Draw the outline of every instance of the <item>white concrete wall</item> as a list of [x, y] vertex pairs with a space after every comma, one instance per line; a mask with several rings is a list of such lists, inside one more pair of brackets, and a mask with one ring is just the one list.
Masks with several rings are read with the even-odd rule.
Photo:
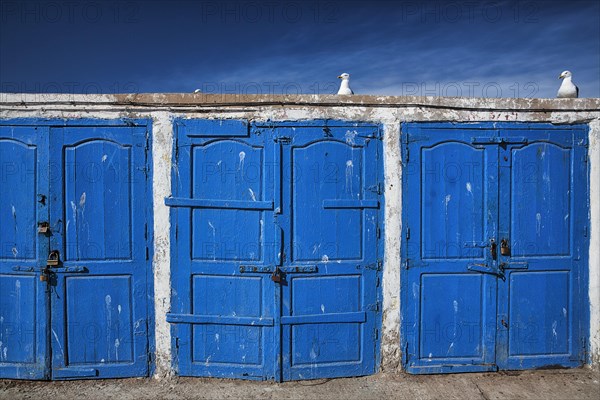
[[351, 121], [366, 121], [384, 125], [385, 210], [385, 245], [383, 283], [382, 366], [386, 371], [399, 368], [401, 353], [399, 346], [400, 312], [401, 161], [399, 139], [401, 122], [417, 121], [477, 122], [482, 121], [573, 123], [590, 123], [590, 211], [591, 229], [589, 262], [590, 274], [590, 339], [592, 358], [595, 366], [600, 365], [600, 99], [456, 99], [405, 97], [383, 97], [355, 96], [342, 99], [335, 96], [272, 96], [200, 95], [178, 94], [96, 96], [82, 95], [0, 94], [0, 119], [17, 118], [96, 118], [103, 119], [124, 118], [151, 118], [153, 123], [152, 135], [154, 216], [154, 252], [153, 265], [155, 292], [156, 377], [171, 375], [171, 348], [170, 329], [164, 315], [170, 308], [170, 261], [169, 210], [164, 204], [164, 198], [170, 194], [171, 180], [173, 131], [172, 120], [177, 117], [192, 118], [244, 118], [257, 121], [332, 119]]

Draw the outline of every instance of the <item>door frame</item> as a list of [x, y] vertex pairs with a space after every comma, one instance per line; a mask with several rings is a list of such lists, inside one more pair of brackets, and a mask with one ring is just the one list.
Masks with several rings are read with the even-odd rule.
[[[401, 303], [400, 312], [401, 321], [405, 321], [410, 314], [409, 302], [410, 284], [408, 279], [407, 256], [409, 249], [408, 239], [409, 231], [407, 224], [409, 214], [417, 211], [413, 202], [407, 177], [412, 172], [408, 164], [410, 160], [408, 149], [410, 141], [407, 137], [408, 131], [414, 131], [415, 141], [424, 140], [420, 135], [421, 129], [442, 129], [471, 130], [486, 130], [491, 131], [506, 130], [543, 130], [547, 131], [568, 129], [579, 133], [580, 143], [574, 144], [585, 147], [585, 159], [588, 160], [587, 153], [589, 137], [589, 128], [587, 124], [558, 124], [530, 122], [481, 122], [465, 123], [443, 122], [411, 122], [401, 124], [400, 129], [399, 142], [401, 149], [402, 202], [400, 247], [401, 269], [400, 277], [401, 281], [400, 290]], [[591, 360], [589, 337], [590, 316], [589, 297], [589, 266], [590, 220], [589, 216], [590, 202], [590, 167], [588, 161], [585, 179], [586, 185], [582, 193], [575, 193], [574, 197], [585, 201], [587, 216], [582, 227], [586, 233], [578, 239], [582, 245], [580, 256], [583, 260], [584, 267], [577, 271], [582, 284], [580, 294], [576, 306], [578, 310], [579, 320], [578, 334], [573, 336], [581, 339], [582, 363], [589, 364]], [[401, 361], [403, 369], [411, 373], [435, 373], [466, 372], [458, 368], [435, 367], [429, 368], [422, 368], [418, 372], [410, 371], [408, 354], [410, 345], [408, 341], [409, 334], [405, 323], [401, 323], [400, 331]], [[495, 347], [495, 356], [497, 361], [497, 344], [496, 340]], [[499, 369], [495, 361], [493, 370]]]
[[[8, 119], [0, 119], [0, 126], [13, 126], [44, 127], [48, 128], [48, 143], [50, 143], [50, 136], [51, 128], [80, 127], [145, 127], [147, 131], [146, 154], [144, 169], [146, 173], [146, 182], [144, 192], [144, 197], [147, 229], [147, 235], [145, 245], [147, 250], [146, 271], [145, 277], [146, 281], [146, 300], [148, 364], [148, 376], [153, 376], [156, 367], [155, 358], [156, 347], [155, 340], [154, 276], [153, 271], [154, 239], [153, 167], [153, 141], [152, 135], [153, 131], [152, 118], [129, 118], [107, 119], [86, 118], [76, 119], [36, 118], [10, 118]], [[43, 379], [47, 380], [51, 379], [52, 361], [51, 335], [48, 330], [47, 335], [48, 348], [46, 373]], [[47, 326], [50, 330], [49, 317], [51, 312], [50, 307], [50, 302], [48, 302]], [[45, 161], [51, 162], [48, 152]]]
[[[172, 124], [174, 132], [172, 154], [174, 166], [171, 171], [172, 182], [171, 187], [172, 191], [171, 196], [176, 196], [179, 174], [175, 165], [178, 154], [178, 141], [186, 123], [192, 121], [215, 121], [230, 122], [235, 125], [240, 124], [246, 124], [249, 130], [253, 129], [262, 130], [275, 130], [279, 128], [344, 128], [372, 128], [378, 131], [377, 139], [381, 141], [376, 178], [379, 183], [380, 196], [380, 204], [377, 213], [379, 225], [381, 233], [377, 239], [376, 253], [383, 263], [384, 256], [385, 234], [385, 199], [384, 166], [383, 125], [376, 123], [338, 120], [316, 119], [301, 121], [250, 121], [243, 119], [226, 119], [190, 118], [179, 117], [174, 119]], [[373, 337], [374, 353], [375, 357], [373, 367], [374, 374], [379, 370], [381, 363], [381, 338], [383, 291], [382, 272], [383, 264], [377, 272], [379, 277], [379, 286], [375, 288], [377, 309], [377, 316], [374, 324], [376, 330]], [[178, 255], [174, 244], [178, 239], [177, 227], [173, 225], [177, 218], [177, 207], [170, 209], [171, 227], [170, 231], [171, 249], [171, 265], [178, 265]], [[173, 355], [171, 366], [175, 374], [180, 370], [178, 353], [180, 345], [176, 323], [172, 323], [170, 329], [172, 335], [171, 344]], [[282, 356], [282, 345], [275, 342], [271, 349], [275, 350], [275, 356], [274, 381], [281, 381], [283, 377], [281, 363], [276, 361]], [[240, 376], [235, 379], [261, 380], [261, 377], [249, 376]], [[275, 325], [280, 324], [280, 315], [274, 315]], [[274, 335], [281, 335], [281, 329], [275, 329]], [[220, 136], [219, 132], [214, 136]]]

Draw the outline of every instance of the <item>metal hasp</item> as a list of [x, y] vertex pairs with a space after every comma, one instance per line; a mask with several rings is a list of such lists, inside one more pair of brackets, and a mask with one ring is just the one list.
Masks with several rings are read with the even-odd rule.
[[407, 259], [401, 272], [401, 296], [403, 365], [411, 373], [440, 373], [530, 369], [546, 367], [579, 367], [587, 361], [585, 341], [589, 334], [588, 269], [588, 173], [586, 139], [588, 132], [587, 126], [514, 123], [412, 123], [401, 126], [404, 155], [411, 154], [402, 172], [402, 257]]
[[180, 119], [175, 121], [175, 140], [172, 196], [164, 199], [171, 211], [172, 248], [171, 275], [172, 289], [171, 312], [166, 315], [172, 329], [174, 359], [178, 375], [284, 381], [373, 374], [378, 364], [379, 328], [381, 321], [380, 293], [383, 196], [382, 144], [379, 126], [335, 121], [274, 122], [252, 123], [241, 120], [200, 120]]

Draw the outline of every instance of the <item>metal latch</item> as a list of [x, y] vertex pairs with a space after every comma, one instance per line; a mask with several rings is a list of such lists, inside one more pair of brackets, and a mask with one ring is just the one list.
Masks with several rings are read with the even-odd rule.
[[50, 226], [48, 222], [45, 221], [43, 222], [38, 223], [38, 233], [43, 234], [45, 234], [49, 233], [50, 229]]

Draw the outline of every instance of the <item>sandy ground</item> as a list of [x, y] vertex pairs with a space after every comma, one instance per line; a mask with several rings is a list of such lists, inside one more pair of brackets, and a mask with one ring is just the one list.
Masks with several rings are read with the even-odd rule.
[[195, 378], [99, 380], [51, 382], [37, 382], [0, 380], [0, 399], [117, 399], [121, 400], [138, 399], [222, 399], [230, 398], [243, 399], [396, 399], [559, 399], [583, 399], [600, 400], [600, 372], [587, 369], [568, 370], [544, 370], [521, 372], [507, 372], [476, 374], [430, 375], [415, 376], [402, 373], [395, 374], [383, 373], [367, 377], [281, 383]]

